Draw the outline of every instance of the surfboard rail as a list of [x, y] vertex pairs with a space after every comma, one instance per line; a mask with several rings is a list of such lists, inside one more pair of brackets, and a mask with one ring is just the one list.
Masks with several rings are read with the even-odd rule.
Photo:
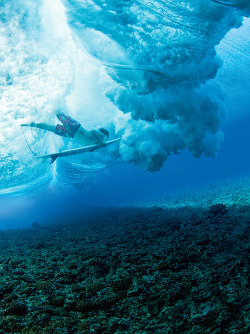
[[51, 153], [43, 155], [37, 156], [35, 157], [45, 159], [50, 158], [52, 163], [59, 157], [63, 157], [68, 156], [75, 155], [87, 152], [92, 152], [98, 149], [103, 148], [112, 144], [120, 141], [121, 139], [122, 138], [117, 138], [112, 140], [104, 142], [105, 143], [95, 145], [91, 145], [78, 148], [70, 149], [71, 150], [66, 150], [59, 152]]

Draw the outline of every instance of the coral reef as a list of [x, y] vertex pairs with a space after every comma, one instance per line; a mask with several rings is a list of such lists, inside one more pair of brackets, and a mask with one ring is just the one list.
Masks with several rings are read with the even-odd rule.
[[248, 274], [250, 206], [238, 205], [227, 206], [218, 202], [205, 209], [191, 206], [176, 208], [149, 207], [100, 209], [92, 216], [79, 218], [79, 221], [66, 221], [45, 226], [35, 223], [28, 229], [0, 231], [0, 333], [54, 334], [79, 333], [156, 334], [193, 333], [234, 333], [246, 334], [250, 332], [249, 311], [250, 299]]

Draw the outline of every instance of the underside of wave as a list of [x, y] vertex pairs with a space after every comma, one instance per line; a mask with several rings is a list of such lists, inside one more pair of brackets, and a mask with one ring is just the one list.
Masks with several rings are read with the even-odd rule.
[[66, 158], [58, 158], [55, 167], [53, 180], [50, 185], [56, 192], [58, 191], [60, 192], [70, 190], [82, 190], [86, 191], [101, 180], [98, 179], [104, 176], [102, 175], [98, 176], [100, 173], [105, 171], [109, 166], [110, 164], [99, 161], [94, 161], [94, 158], [87, 154], [88, 157], [78, 157], [74, 156], [73, 158], [66, 157]]
[[217, 55], [215, 47], [232, 28], [238, 28], [242, 23], [243, 16], [249, 8], [248, 2], [243, 0], [221, 1], [187, 0], [180, 3], [159, 0], [151, 1], [147, 0], [125, 1], [116, 2], [111, 0], [104, 3], [99, 1], [83, 2], [64, 0], [69, 25], [81, 50], [87, 54], [93, 61], [101, 63], [100, 78], [98, 85], [102, 87], [103, 92], [119, 111], [130, 116], [122, 131], [123, 138], [120, 149], [120, 153], [124, 161], [135, 164], [146, 171], [157, 171], [162, 167], [165, 160], [175, 151], [183, 151], [188, 150], [196, 157], [203, 155], [215, 157], [224, 138], [220, 129], [225, 116], [223, 101], [223, 93], [215, 79], [222, 62]]

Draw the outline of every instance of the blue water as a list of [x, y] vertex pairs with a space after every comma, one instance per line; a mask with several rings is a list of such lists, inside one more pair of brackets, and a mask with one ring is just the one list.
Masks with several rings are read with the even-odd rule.
[[[236, 0], [226, 1], [228, 6], [205, 0], [176, 2], [170, 1], [85, 1], [61, 0], [33, 2], [26, 0], [11, 0], [1, 4], [0, 11], [1, 44], [0, 77], [1, 120], [0, 125], [0, 219], [2, 228], [29, 225], [34, 221], [52, 220], [64, 217], [77, 217], [99, 205], [116, 205], [140, 199], [165, 195], [213, 182], [249, 174], [249, 120], [250, 21], [249, 16], [250, 6], [247, 0]], [[58, 124], [54, 112], [58, 108], [75, 118], [88, 130], [104, 127], [110, 130], [111, 138], [122, 137], [121, 145], [75, 157], [58, 159], [53, 165], [35, 158], [28, 148], [25, 137], [34, 152], [41, 154], [77, 147], [75, 142], [36, 129], [24, 128], [24, 136], [19, 125], [30, 121]], [[176, 150], [182, 154], [172, 155]]]

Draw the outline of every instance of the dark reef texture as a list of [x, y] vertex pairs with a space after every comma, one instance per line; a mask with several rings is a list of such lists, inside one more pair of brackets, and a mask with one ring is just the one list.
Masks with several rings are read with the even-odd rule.
[[47, 334], [86, 333], [146, 334], [179, 333], [195, 334], [193, 333], [221, 333], [250, 334], [249, 252], [250, 212], [249, 206], [228, 206], [218, 203], [206, 209], [187, 207], [168, 209], [159, 207], [143, 208], [113, 208], [100, 210], [94, 215], [70, 222], [65, 221], [49, 226], [44, 226], [34, 223], [30, 229], [0, 231], [0, 334], [7, 333]]

